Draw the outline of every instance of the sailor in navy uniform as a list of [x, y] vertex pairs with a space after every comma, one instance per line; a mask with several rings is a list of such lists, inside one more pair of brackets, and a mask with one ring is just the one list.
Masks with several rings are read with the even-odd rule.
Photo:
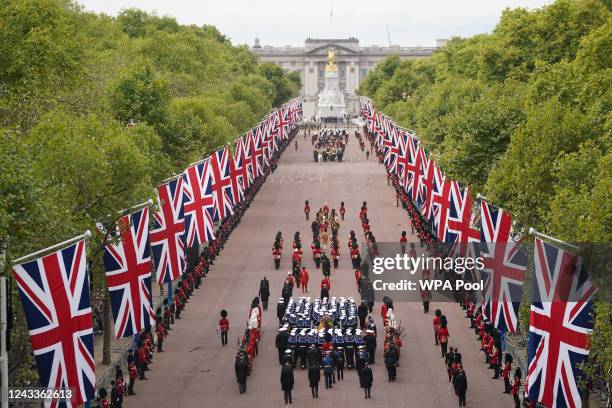
[[376, 341], [376, 336], [374, 335], [374, 331], [370, 329], [368, 329], [364, 338], [366, 349], [369, 355], [368, 363], [372, 365], [375, 361]]
[[284, 353], [288, 346], [289, 342], [289, 338], [286, 327], [281, 327], [276, 337], [276, 345], [278, 353], [279, 360], [279, 364], [283, 365], [284, 359]]
[[307, 337], [307, 329], [303, 327], [300, 331], [297, 336], [297, 353], [296, 357], [299, 361], [301, 369], [306, 369], [307, 346], [308, 348]]
[[315, 344], [312, 344], [308, 350], [307, 353], [307, 359], [309, 367], [320, 364], [321, 356], [320, 351], [316, 348]]
[[335, 360], [334, 358], [336, 365], [336, 376], [338, 380], [343, 380], [343, 373], [345, 362], [344, 358], [345, 359], [343, 347], [339, 346], [335, 352]]
[[358, 374], [360, 374], [362, 369], [364, 368], [369, 358], [367, 351], [365, 350], [365, 346], [359, 346], [358, 349], [356, 361], [356, 370]]
[[277, 317], [279, 321], [279, 326], [282, 322], [282, 320], [285, 313], [286, 306], [283, 298], [281, 298], [278, 303], [277, 306]]
[[345, 346], [346, 365], [348, 369], [353, 369], [355, 365], [354, 360], [355, 347], [354, 336], [351, 328], [347, 329], [344, 336]]
[[284, 361], [283, 365], [289, 365], [293, 368], [295, 365], [295, 361], [293, 352], [291, 349], [287, 349], [284, 353]]

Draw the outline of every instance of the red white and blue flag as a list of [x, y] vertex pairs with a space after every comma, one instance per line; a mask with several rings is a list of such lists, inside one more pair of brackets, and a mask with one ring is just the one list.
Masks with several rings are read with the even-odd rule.
[[264, 145], [264, 151], [266, 152], [266, 156], [269, 162], [271, 161], [274, 155], [278, 150], [278, 146], [279, 134], [280, 130], [278, 127], [277, 119], [277, 115], [271, 115], [267, 117], [264, 135], [265, 144]]
[[493, 324], [497, 328], [506, 332], [515, 333], [517, 326], [517, 316], [520, 303], [521, 294], [527, 262], [527, 256], [521, 247], [522, 242], [516, 242], [512, 229], [512, 218], [510, 214], [482, 200], [481, 205], [481, 236], [480, 253], [483, 259], [484, 267], [481, 273], [484, 283], [483, 294], [484, 300], [483, 313]]
[[588, 356], [589, 335], [593, 329], [592, 298], [596, 291], [582, 266], [581, 258], [536, 238], [534, 245], [533, 297], [531, 307], [528, 346], [528, 368], [525, 389], [530, 401], [538, 402], [547, 407], [556, 408], [582, 406], [577, 383], [581, 373], [579, 365], [587, 360]]
[[186, 267], [186, 255], [183, 189], [183, 176], [158, 186], [158, 204], [161, 211], [153, 212], [154, 226], [150, 233], [150, 238], [156, 272], [157, 283], [170, 282], [180, 277]]
[[254, 179], [264, 174], [264, 155], [262, 143], [260, 138], [261, 134], [259, 129], [262, 125], [261, 124], [249, 132], [247, 136], [251, 139], [250, 142], [250, 152], [251, 150], [250, 166], [252, 167], [253, 175]]
[[423, 174], [423, 167], [422, 163], [423, 159], [427, 160], [425, 152], [423, 148], [419, 146], [419, 139], [413, 135], [409, 135], [407, 142], [408, 162], [405, 173], [407, 176], [405, 183], [406, 194], [410, 197], [414, 203], [417, 203], [419, 199], [421, 188], [421, 177]]
[[283, 106], [276, 111], [275, 116], [276, 121], [275, 122], [275, 126], [278, 132], [279, 140], [284, 140], [288, 138], [290, 121], [289, 118], [289, 107]]
[[252, 178], [248, 165], [250, 153], [249, 146], [247, 145], [249, 137], [240, 136], [236, 139], [235, 146], [234, 165], [236, 173], [236, 177], [238, 190], [241, 200], [244, 196], [244, 192], [250, 185]]
[[215, 211], [215, 219], [223, 220], [228, 216], [234, 213], [234, 206], [238, 201], [238, 193], [235, 178], [235, 172], [231, 173], [234, 166], [231, 153], [226, 146], [214, 152], [211, 156], [212, 182], [212, 188]]
[[363, 106], [363, 115], [366, 121], [366, 126], [369, 133], [373, 135], [375, 127], [377, 116], [376, 112], [373, 108], [371, 104], [372, 103], [366, 102]]
[[149, 209], [146, 207], [131, 214], [123, 216], [119, 219], [114, 235], [116, 241], [105, 245], [104, 264], [107, 286], [109, 291], [112, 311], [114, 317], [116, 338], [129, 337], [152, 325], [154, 321], [155, 315], [152, 307], [151, 282], [151, 262], [149, 244]]
[[386, 135], [383, 142], [385, 150], [384, 162], [388, 170], [393, 173], [396, 173], [397, 169], [397, 162], [398, 156], [400, 152], [400, 143], [398, 139], [398, 133], [395, 124], [390, 120], [388, 120], [385, 133]]
[[431, 198], [432, 202], [430, 206], [430, 218], [433, 222], [436, 229], [435, 233], [438, 239], [443, 243], [446, 235], [451, 202], [451, 190], [452, 182], [437, 166], [434, 171], [434, 190]]
[[214, 240], [214, 203], [212, 189], [212, 174], [210, 158], [206, 158], [205, 160], [186, 169], [183, 175], [183, 184], [185, 228], [186, 245], [189, 248], [201, 243], [209, 242]]
[[29, 331], [34, 356], [39, 375], [40, 385], [46, 388], [61, 389], [73, 389], [73, 399], [64, 403], [55, 400], [45, 403], [45, 406], [79, 406], [83, 403], [94, 398], [95, 382], [95, 366], [93, 342], [93, 322], [90, 304], [90, 285], [86, 259], [85, 241], [82, 240], [61, 250], [37, 259], [14, 266], [13, 275], [18, 286]]
[[259, 155], [262, 174], [263, 174], [265, 166], [269, 166], [269, 156], [268, 133], [268, 127], [269, 119], [265, 119], [256, 127], [255, 132], [255, 139], [258, 144], [258, 146], [261, 150], [261, 154]]
[[[445, 238], [443, 242], [452, 243], [450, 250], [449, 256], [465, 258], [466, 257], [474, 259], [478, 256], [480, 237], [480, 229], [474, 226], [477, 218], [473, 211], [473, 202], [470, 196], [468, 187], [462, 189], [459, 182], [453, 180], [451, 183], [451, 203]], [[476, 269], [471, 269], [469, 275], [473, 282], [477, 280]]]

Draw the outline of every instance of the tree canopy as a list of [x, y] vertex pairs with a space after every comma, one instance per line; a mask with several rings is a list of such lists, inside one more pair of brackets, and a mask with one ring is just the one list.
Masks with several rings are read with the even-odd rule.
[[[468, 38], [455, 38], [427, 59], [400, 61], [397, 56], [389, 57], [369, 74], [358, 91], [372, 99], [376, 107], [405, 127], [415, 130], [427, 148], [439, 156], [440, 166], [450, 177], [469, 184], [473, 191], [482, 193], [494, 203], [512, 212], [519, 228], [531, 227], [569, 242], [609, 244], [612, 237], [612, 157], [611, 148], [612, 62], [612, 17], [610, 3], [602, 0], [557, 0], [551, 5], [531, 11], [522, 8], [505, 10], [493, 32]], [[601, 303], [597, 309], [592, 355], [612, 381], [612, 339], [609, 326], [612, 315], [608, 303]]]
[[[299, 79], [277, 67], [259, 63], [245, 46], [235, 46], [213, 26], [180, 25], [172, 17], [162, 17], [136, 9], [123, 10], [115, 17], [84, 11], [78, 4], [68, 0], [0, 0], [0, 169], [0, 254], [5, 249], [8, 261], [94, 228], [95, 220], [153, 197], [155, 184], [228, 142], [253, 125], [273, 108], [298, 95]], [[17, 385], [32, 377], [29, 343], [20, 306], [15, 308], [16, 315], [10, 365], [12, 381]], [[98, 256], [91, 256], [95, 297], [104, 295], [104, 280]], [[101, 243], [93, 240], [89, 253], [99, 253]]]

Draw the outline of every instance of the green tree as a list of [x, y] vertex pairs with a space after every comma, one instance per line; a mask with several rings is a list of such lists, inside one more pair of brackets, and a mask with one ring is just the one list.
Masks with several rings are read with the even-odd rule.
[[155, 126], [163, 123], [166, 119], [168, 105], [170, 98], [166, 81], [160, 79], [151, 66], [145, 63], [131, 68], [120, 77], [113, 86], [111, 94], [111, 106], [117, 119], [125, 124], [130, 121], [143, 122]]

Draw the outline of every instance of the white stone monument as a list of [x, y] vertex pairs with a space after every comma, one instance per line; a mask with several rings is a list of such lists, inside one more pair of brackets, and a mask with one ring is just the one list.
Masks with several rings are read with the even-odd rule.
[[335, 62], [335, 51], [332, 49], [328, 51], [328, 63], [326, 67], [325, 78], [325, 87], [323, 92], [319, 93], [316, 114], [317, 120], [339, 119], [342, 120], [346, 117], [347, 109], [345, 99], [339, 88], [339, 84], [338, 71]]

